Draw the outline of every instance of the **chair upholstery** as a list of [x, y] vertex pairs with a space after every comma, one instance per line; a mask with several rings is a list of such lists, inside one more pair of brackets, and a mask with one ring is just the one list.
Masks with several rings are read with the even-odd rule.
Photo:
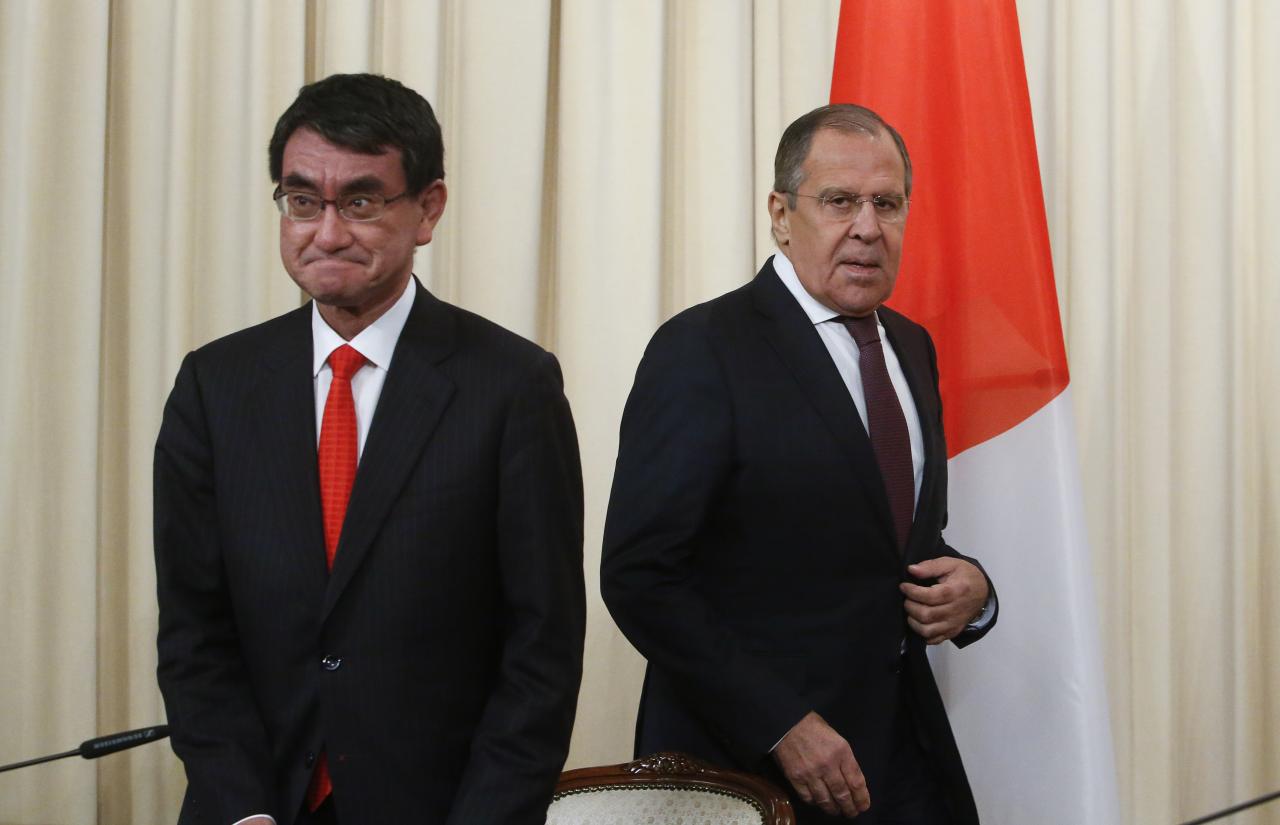
[[796, 819], [784, 793], [766, 780], [750, 774], [717, 768], [679, 753], [658, 753], [629, 763], [572, 770], [562, 774], [548, 812], [547, 825], [663, 825], [670, 823], [684, 825], [794, 825]]

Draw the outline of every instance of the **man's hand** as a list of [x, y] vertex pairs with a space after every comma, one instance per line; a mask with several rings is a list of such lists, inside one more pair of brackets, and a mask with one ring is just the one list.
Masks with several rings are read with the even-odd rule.
[[790, 730], [773, 751], [773, 756], [802, 800], [817, 806], [829, 815], [853, 818], [870, 807], [870, 799], [865, 779], [848, 743], [815, 712], [811, 711]]
[[931, 645], [939, 644], [956, 636], [979, 615], [989, 596], [989, 589], [986, 578], [977, 566], [963, 559], [951, 557], [939, 557], [908, 566], [908, 571], [917, 579], [935, 579], [936, 583], [927, 587], [906, 582], [900, 583], [900, 590], [906, 598], [905, 604], [908, 626]]

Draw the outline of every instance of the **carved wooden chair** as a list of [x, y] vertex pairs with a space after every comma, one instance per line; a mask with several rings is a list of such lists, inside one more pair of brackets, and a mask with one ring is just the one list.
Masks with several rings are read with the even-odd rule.
[[688, 823], [692, 825], [795, 825], [794, 812], [784, 793], [765, 779], [750, 774], [717, 768], [679, 753], [659, 753], [628, 763], [567, 771], [562, 774], [548, 812], [547, 825], [639, 825], [643, 823]]

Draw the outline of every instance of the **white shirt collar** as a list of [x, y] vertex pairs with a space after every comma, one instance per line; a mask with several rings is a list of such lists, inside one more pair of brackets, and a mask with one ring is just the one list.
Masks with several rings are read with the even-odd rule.
[[313, 364], [313, 377], [318, 375], [332, 352], [344, 344], [349, 344], [377, 368], [388, 371], [397, 341], [406, 322], [416, 294], [416, 279], [411, 277], [399, 299], [383, 314], [349, 341], [345, 340], [324, 321], [315, 302], [312, 302]]
[[[780, 250], [772, 257], [772, 265], [779, 278], [791, 293], [804, 312], [815, 326], [842, 316], [823, 304], [807, 291], [801, 282], [792, 262]], [[876, 319], [879, 325], [878, 313]]]

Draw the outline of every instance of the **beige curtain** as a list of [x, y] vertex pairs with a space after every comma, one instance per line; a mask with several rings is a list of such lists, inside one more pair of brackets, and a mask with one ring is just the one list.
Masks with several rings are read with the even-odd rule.
[[[1268, 1], [1073, 0], [1044, 8], [1027, 2], [1023, 17], [1052, 240], [1073, 381], [1125, 821], [1159, 823], [1180, 821], [1280, 788], [1280, 433], [1280, 339], [1275, 326], [1280, 309], [1280, 55], [1280, 4]], [[1280, 802], [1230, 821], [1237, 823], [1280, 823]]]
[[[593, 594], [620, 412], [642, 349], [658, 323], [678, 310], [745, 282], [771, 248], [764, 208], [775, 144], [785, 123], [827, 99], [838, 0], [0, 0], [0, 628], [0, 763], [67, 748], [92, 735], [159, 722], [164, 714], [154, 679], [155, 600], [150, 541], [150, 459], [161, 408], [181, 356], [194, 346], [297, 305], [300, 297], [278, 263], [265, 148], [274, 120], [302, 83], [336, 71], [380, 71], [400, 78], [433, 101], [445, 130], [450, 203], [435, 242], [419, 253], [417, 271], [436, 292], [551, 347], [561, 358], [579, 429], [587, 487], [588, 653], [571, 767], [627, 759], [642, 666]], [[1280, 242], [1273, 227], [1280, 223], [1280, 6], [1267, 0], [1023, 0], [1019, 5], [1077, 411], [1125, 822], [1174, 822], [1280, 786], [1280, 535], [1280, 435], [1270, 423], [1280, 405]], [[0, 775], [0, 824], [171, 822], [183, 785], [180, 765], [163, 744], [89, 763], [76, 760]], [[951, 192], [956, 209], [991, 208]], [[1276, 822], [1275, 808], [1239, 822]]]

